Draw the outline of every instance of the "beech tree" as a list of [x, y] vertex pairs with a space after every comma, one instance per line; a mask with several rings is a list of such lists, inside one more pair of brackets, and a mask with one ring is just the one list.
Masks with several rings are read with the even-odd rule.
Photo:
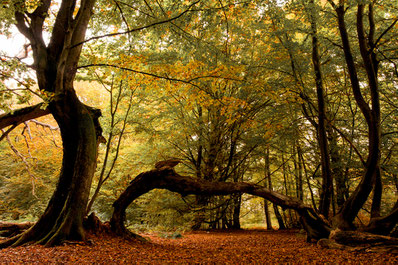
[[81, 1], [78, 5], [77, 1], [62, 1], [59, 8], [48, 43], [44, 35], [44, 27], [53, 3], [49, 0], [43, 0], [32, 6], [24, 1], [13, 1], [6, 5], [7, 12], [14, 12], [14, 21], [18, 31], [28, 39], [33, 58], [33, 63], [32, 67], [36, 74], [37, 83], [42, 93], [51, 94], [51, 100], [47, 102], [48, 106], [42, 104], [22, 109], [1, 116], [2, 128], [10, 125], [15, 126], [24, 121], [50, 113], [58, 123], [63, 141], [63, 162], [57, 186], [47, 208], [35, 225], [26, 232], [1, 243], [2, 247], [10, 245], [19, 245], [29, 242], [38, 242], [49, 245], [56, 244], [65, 239], [85, 239], [83, 221], [92, 179], [96, 165], [97, 145], [97, 139], [101, 134], [101, 129], [98, 122], [100, 111], [85, 105], [79, 100], [75, 92], [73, 83], [75, 79], [79, 59], [95, 0]]

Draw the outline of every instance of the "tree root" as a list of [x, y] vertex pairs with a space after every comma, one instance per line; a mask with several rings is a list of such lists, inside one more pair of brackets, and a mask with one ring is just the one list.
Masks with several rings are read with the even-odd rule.
[[34, 225], [34, 223], [32, 222], [14, 223], [6, 222], [0, 222], [0, 237], [5, 237], [10, 238], [22, 233], [23, 232], [30, 228], [30, 227]]
[[398, 254], [398, 239], [393, 237], [377, 235], [369, 233], [354, 231], [344, 231], [337, 229], [332, 231], [329, 238], [320, 239], [317, 244], [322, 247], [333, 249], [339, 249], [351, 251], [382, 253], [389, 253]]

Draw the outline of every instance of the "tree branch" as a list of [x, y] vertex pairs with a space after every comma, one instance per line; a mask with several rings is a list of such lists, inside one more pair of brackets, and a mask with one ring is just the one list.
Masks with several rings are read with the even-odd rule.
[[388, 33], [388, 31], [390, 31], [398, 21], [398, 18], [394, 20], [392, 24], [383, 31], [374, 43], [371, 48], [371, 49], [376, 48], [384, 35]]
[[0, 129], [2, 129], [8, 126], [16, 126], [28, 120], [34, 119], [43, 116], [47, 115], [51, 112], [45, 107], [44, 108], [44, 103], [41, 103], [36, 105], [23, 108], [22, 108], [11, 113], [8, 113], [0, 115]]
[[175, 20], [179, 18], [189, 11], [193, 6], [200, 2], [200, 0], [196, 1], [190, 5], [189, 5], [187, 9], [178, 15], [164, 20], [159, 21], [143, 26], [135, 28], [122, 32], [111, 33], [99, 36], [92, 37], [90, 38], [73, 45], [71, 48], [78, 46], [90, 41], [107, 37], [111, 37], [116, 36], [127, 34], [149, 28], [162, 24], [164, 24]]

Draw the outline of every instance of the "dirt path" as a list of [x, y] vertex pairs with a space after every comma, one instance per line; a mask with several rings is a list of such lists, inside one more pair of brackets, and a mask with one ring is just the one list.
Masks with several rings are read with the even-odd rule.
[[398, 264], [398, 256], [390, 254], [355, 253], [338, 250], [326, 250], [305, 242], [304, 236], [292, 231], [282, 232], [254, 231], [240, 231], [224, 232], [203, 232], [187, 233], [181, 238], [172, 239], [150, 235], [146, 235], [151, 239], [151, 243], [132, 242], [106, 235], [102, 236], [91, 236], [92, 245], [70, 244], [52, 248], [46, 248], [42, 246], [34, 246], [11, 248], [0, 250], [0, 264], [142, 264], [368, 264]]

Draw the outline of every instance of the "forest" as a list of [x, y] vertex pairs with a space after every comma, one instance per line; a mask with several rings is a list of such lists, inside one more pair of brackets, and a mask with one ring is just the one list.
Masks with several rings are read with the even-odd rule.
[[[337, 257], [336, 263], [375, 261], [382, 264], [398, 262], [398, 4], [395, 0], [257, 0], [253, 1], [207, 0], [0, 0], [0, 235], [0, 258], [11, 263], [65, 263], [102, 264], [107, 258], [94, 261], [90, 253], [96, 251], [114, 256], [114, 265], [135, 262], [161, 264], [180, 258], [179, 263], [224, 263], [228, 259], [219, 253], [238, 253], [232, 263], [323, 263]], [[253, 242], [262, 242], [263, 248], [291, 249], [290, 257], [284, 252], [269, 253]], [[61, 251], [50, 260], [43, 245]], [[33, 254], [24, 260], [13, 249]], [[175, 257], [163, 255], [161, 251], [178, 253]], [[136, 256], [128, 260], [133, 248]], [[298, 250], [301, 260], [294, 258]]]

